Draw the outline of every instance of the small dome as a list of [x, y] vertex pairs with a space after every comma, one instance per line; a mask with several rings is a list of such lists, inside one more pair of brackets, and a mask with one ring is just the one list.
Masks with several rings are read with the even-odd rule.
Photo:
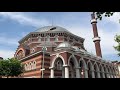
[[75, 51], [80, 51], [80, 49], [76, 46], [72, 46], [73, 49], [75, 49]]
[[67, 42], [62, 42], [64, 43], [60, 43], [57, 47], [58, 48], [71, 48], [71, 45]]

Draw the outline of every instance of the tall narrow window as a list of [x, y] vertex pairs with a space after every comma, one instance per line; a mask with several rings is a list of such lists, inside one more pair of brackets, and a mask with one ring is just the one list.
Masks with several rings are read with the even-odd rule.
[[35, 51], [34, 47], [31, 51], [31, 53], [34, 53]]
[[46, 36], [46, 41], [50, 41], [50, 36]]
[[58, 36], [55, 36], [55, 41], [58, 41]]
[[62, 70], [62, 63], [59, 59], [57, 62], [57, 70]]
[[41, 37], [38, 37], [38, 42], [41, 42]]

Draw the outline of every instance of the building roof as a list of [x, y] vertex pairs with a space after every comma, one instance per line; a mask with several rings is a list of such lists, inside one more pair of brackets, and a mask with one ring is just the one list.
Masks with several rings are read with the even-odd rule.
[[46, 27], [42, 27], [36, 30], [35, 32], [43, 32], [56, 31], [60, 31], [64, 32], [65, 31], [70, 32], [64, 28], [63, 28], [59, 26], [44, 26]]

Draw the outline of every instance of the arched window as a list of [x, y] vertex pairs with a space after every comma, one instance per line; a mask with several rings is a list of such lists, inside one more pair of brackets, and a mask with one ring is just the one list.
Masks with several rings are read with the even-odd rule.
[[103, 69], [101, 64], [99, 70], [100, 68], [100, 77], [103, 78]]
[[95, 63], [94, 68], [95, 78], [98, 78], [98, 71], [99, 71], [97, 63], [96, 65]]
[[31, 53], [34, 53], [35, 51], [34, 47], [31, 51]]
[[89, 61], [87, 65], [88, 67], [88, 78], [93, 78], [92, 75], [92, 63], [90, 62]]
[[46, 36], [46, 41], [50, 41], [50, 36]]
[[64, 77], [64, 73], [63, 62], [61, 58], [57, 58], [54, 63], [54, 68], [55, 66], [54, 71], [54, 77], [56, 78], [60, 78]]
[[58, 60], [57, 63], [57, 68], [56, 66], [57, 70], [62, 70], [62, 64], [61, 60]]
[[107, 69], [105, 65], [104, 68], [104, 70], [105, 78], [109, 78], [107, 76], [108, 71], [107, 73]]
[[41, 37], [38, 37], [38, 42], [41, 42]]
[[25, 67], [25, 71], [29, 70], [28, 69], [28, 64], [24, 64], [26, 65], [23, 67]]
[[75, 59], [71, 58], [69, 64], [70, 65], [69, 76], [71, 78], [75, 78], [76, 77], [76, 73], [74, 61], [73, 60]]
[[79, 63], [80, 69], [80, 74], [81, 78], [84, 78], [85, 76], [85, 66], [83, 61], [80, 61], [80, 65]]
[[55, 36], [55, 41], [58, 41], [58, 36]]
[[31, 62], [33, 63], [32, 66], [33, 64], [32, 68], [33, 67], [32, 69], [36, 69], [36, 61]]
[[32, 64], [33, 63], [29, 62], [29, 70], [33, 69], [32, 68]]

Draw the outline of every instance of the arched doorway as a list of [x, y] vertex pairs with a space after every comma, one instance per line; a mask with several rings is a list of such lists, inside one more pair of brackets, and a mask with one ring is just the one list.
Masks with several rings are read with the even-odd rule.
[[94, 64], [94, 70], [95, 78], [100, 78], [99, 69], [97, 64]]
[[79, 68], [78, 65], [79, 67], [78, 62], [75, 56], [73, 55], [71, 55], [68, 60], [69, 72], [69, 78], [80, 78]]
[[74, 63], [72, 59], [72, 57], [69, 64], [70, 68], [69, 69], [69, 78], [75, 78], [76, 76], [76, 72]]
[[87, 72], [86, 71], [86, 65], [85, 61], [81, 60], [80, 60], [79, 64], [80, 70], [80, 77], [82, 78], [86, 78], [86, 76], [85, 76]]
[[105, 78], [108, 78], [107, 74], [107, 70], [105, 66], [104, 67], [104, 72]]
[[102, 66], [101, 64], [99, 68], [100, 70], [100, 78], [105, 78], [104, 73], [104, 71]]
[[94, 74], [93, 67], [91, 62], [88, 62], [87, 66], [88, 68], [88, 78], [94, 78]]
[[108, 78], [111, 78], [110, 71], [110, 70], [109, 66], [106, 66], [108, 73]]
[[55, 60], [54, 65], [54, 78], [64, 78], [64, 73], [63, 62], [61, 58], [59, 57]]

